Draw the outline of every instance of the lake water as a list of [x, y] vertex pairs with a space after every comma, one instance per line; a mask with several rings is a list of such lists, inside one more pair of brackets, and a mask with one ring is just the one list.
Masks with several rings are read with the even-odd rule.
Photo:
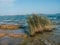
[[[24, 30], [28, 30], [25, 28], [24, 29], [12, 30], [1, 30], [0, 28], [0, 35], [2, 33], [6, 33], [7, 35], [1, 38], [0, 39], [0, 44], [3, 45], [5, 44], [10, 45], [17, 45], [19, 43], [20, 44], [21, 43], [23, 39], [21, 38], [16, 38], [16, 39], [8, 36], [8, 34], [25, 34]], [[19, 15], [15, 16], [0, 16], [0, 25], [3, 24], [16, 24], [24, 26], [28, 26], [27, 25], [26, 21], [27, 15], [26, 16], [22, 15], [19, 16]], [[43, 37], [47, 39], [52, 40], [60, 44], [60, 25], [57, 25], [55, 30], [52, 30], [54, 31], [49, 33], [45, 33], [40, 37]], [[47, 15], [47, 17], [53, 21], [58, 22], [60, 21], [60, 17], [59, 19], [60, 15]]]

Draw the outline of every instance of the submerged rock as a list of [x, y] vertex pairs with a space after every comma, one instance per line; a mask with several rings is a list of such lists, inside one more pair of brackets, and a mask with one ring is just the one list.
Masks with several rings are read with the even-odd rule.
[[10, 37], [15, 38], [21, 38], [26, 39], [28, 36], [25, 34], [9, 34]]
[[15, 29], [19, 29], [19, 25], [13, 25], [9, 24], [11, 25], [7, 24], [6, 25], [4, 24], [2, 25], [0, 25], [0, 29], [8, 29], [12, 30]]
[[0, 34], [0, 38], [4, 37], [4, 36], [7, 34], [4, 33]]

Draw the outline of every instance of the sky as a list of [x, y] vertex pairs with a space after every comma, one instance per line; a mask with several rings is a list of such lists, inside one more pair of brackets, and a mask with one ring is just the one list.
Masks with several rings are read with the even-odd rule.
[[60, 0], [0, 0], [0, 15], [17, 15], [30, 14], [34, 13], [39, 14], [37, 13], [49, 14], [60, 13]]

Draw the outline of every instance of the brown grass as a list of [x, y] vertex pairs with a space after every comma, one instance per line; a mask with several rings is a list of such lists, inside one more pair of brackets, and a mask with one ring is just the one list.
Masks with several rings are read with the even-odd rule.
[[33, 14], [33, 15], [28, 17], [28, 21], [27, 22], [29, 26], [30, 34], [30, 35], [34, 36], [32, 35], [35, 35], [35, 33], [43, 33], [45, 31], [49, 32], [53, 30], [53, 28], [55, 28], [53, 25], [51, 20], [44, 16], [40, 16]]

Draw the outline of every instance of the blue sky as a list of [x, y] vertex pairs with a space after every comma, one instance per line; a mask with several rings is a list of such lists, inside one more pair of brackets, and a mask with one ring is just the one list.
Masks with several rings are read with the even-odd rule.
[[0, 15], [15, 15], [19, 14], [17, 15], [26, 14], [36, 13], [40, 13], [49, 14], [60, 13], [60, 0], [0, 0]]

